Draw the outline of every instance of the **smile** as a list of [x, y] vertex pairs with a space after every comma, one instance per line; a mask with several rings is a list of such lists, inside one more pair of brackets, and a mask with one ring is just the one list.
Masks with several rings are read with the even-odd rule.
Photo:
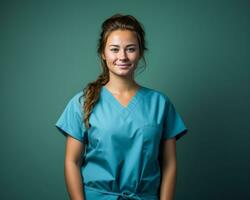
[[121, 69], [126, 69], [130, 67], [130, 65], [128, 64], [126, 65], [116, 65]]
[[116, 65], [119, 66], [130, 66], [130, 64], [119, 64], [121, 65]]

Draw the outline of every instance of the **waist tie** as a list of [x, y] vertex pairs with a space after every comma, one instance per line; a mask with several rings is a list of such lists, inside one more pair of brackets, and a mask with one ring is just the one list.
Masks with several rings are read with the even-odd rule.
[[107, 194], [115, 196], [122, 197], [123, 199], [130, 200], [142, 200], [142, 197], [155, 197], [158, 195], [154, 194], [144, 194], [146, 193], [140, 194], [136, 194], [128, 191], [124, 191], [120, 193], [116, 192], [114, 192], [106, 191], [91, 187], [85, 185], [84, 188], [94, 191], [105, 194]]

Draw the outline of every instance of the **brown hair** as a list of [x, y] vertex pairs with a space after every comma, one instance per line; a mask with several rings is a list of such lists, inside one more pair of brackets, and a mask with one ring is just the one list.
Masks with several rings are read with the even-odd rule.
[[100, 34], [100, 37], [98, 41], [98, 47], [97, 51], [98, 55], [101, 60], [102, 72], [95, 81], [88, 83], [87, 85], [83, 90], [83, 95], [85, 98], [83, 106], [84, 114], [84, 119], [83, 119], [86, 128], [90, 128], [89, 118], [93, 108], [96, 102], [98, 101], [101, 88], [104, 85], [109, 81], [109, 71], [105, 60], [103, 60], [102, 55], [104, 51], [107, 39], [111, 32], [117, 30], [126, 30], [135, 31], [139, 44], [140, 58], [143, 58], [144, 63], [146, 63], [144, 55], [144, 50], [148, 50], [145, 44], [145, 33], [142, 25], [136, 18], [131, 15], [124, 15], [117, 13], [104, 21], [102, 24], [102, 30]]

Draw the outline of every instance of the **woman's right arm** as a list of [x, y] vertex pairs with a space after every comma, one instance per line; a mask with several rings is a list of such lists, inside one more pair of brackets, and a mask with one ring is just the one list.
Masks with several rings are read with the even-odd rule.
[[81, 176], [80, 172], [81, 156], [84, 149], [84, 143], [81, 142], [77, 140], [70, 136], [67, 136], [66, 144], [65, 161], [64, 166], [65, 164], [64, 172], [67, 189], [71, 200], [84, 200], [83, 187], [82, 179]]

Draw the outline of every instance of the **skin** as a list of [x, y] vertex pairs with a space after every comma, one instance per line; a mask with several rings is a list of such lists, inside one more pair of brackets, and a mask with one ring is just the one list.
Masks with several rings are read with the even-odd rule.
[[80, 171], [80, 166], [81, 156], [83, 152], [85, 144], [81, 142], [68, 135], [67, 137], [66, 144], [65, 160], [64, 165], [64, 171], [66, 184], [68, 192], [69, 195], [71, 200], [84, 200], [83, 190], [83, 186]]
[[[111, 32], [107, 39], [104, 51], [102, 57], [106, 62], [107, 66], [109, 70], [109, 74], [110, 80], [105, 86], [117, 99], [121, 104], [125, 107], [136, 92], [140, 86], [136, 82], [134, 79], [134, 72], [137, 66], [137, 64], [141, 57], [140, 54], [138, 41], [135, 33], [131, 31], [125, 30], [117, 30], [112, 32]], [[125, 69], [119, 65], [129, 64]]]
[[175, 138], [173, 139], [169, 139], [164, 141], [163, 144], [162, 163], [162, 179], [160, 189], [160, 200], [173, 200], [174, 198], [176, 183], [177, 169], [176, 150], [176, 142]]
[[[109, 72], [110, 80], [105, 86], [114, 96], [119, 101], [122, 106], [126, 107], [133, 96], [140, 86], [134, 79], [134, 72], [141, 57], [139, 50], [139, 44], [135, 33], [128, 30], [115, 30], [108, 37], [102, 57], [106, 62]], [[68, 135], [66, 143], [65, 174], [67, 189], [72, 200], [84, 200], [82, 180], [81, 179], [80, 170], [81, 156], [85, 147], [84, 144]], [[176, 143], [175, 139], [168, 139], [163, 142], [162, 165], [162, 179], [160, 191], [160, 200], [173, 200], [176, 181]], [[121, 67], [120, 64], [130, 64], [126, 67]]]

